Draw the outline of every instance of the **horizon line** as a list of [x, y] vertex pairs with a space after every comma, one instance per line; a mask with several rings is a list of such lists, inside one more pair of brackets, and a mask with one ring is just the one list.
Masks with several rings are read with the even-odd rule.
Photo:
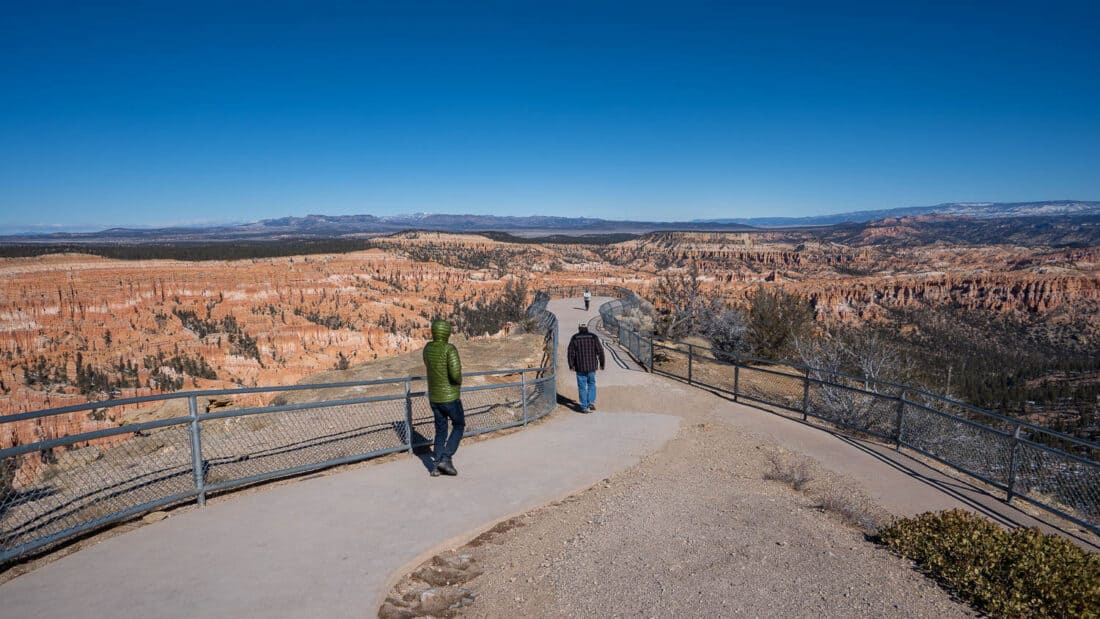
[[30, 224], [0, 225], [0, 235], [11, 236], [47, 236], [53, 234], [94, 234], [117, 230], [152, 231], [176, 228], [192, 228], [197, 230], [229, 226], [241, 226], [281, 219], [304, 219], [312, 217], [332, 218], [371, 217], [382, 219], [424, 218], [435, 216], [453, 216], [492, 217], [504, 219], [527, 219], [540, 218], [659, 224], [733, 222], [759, 220], [809, 220], [827, 217], [949, 206], [976, 207], [1001, 205], [1050, 204], [1098, 204], [1100, 200], [1054, 199], [1004, 202], [971, 200], [930, 204], [828, 212], [812, 215], [733, 216], [684, 219], [615, 219], [599, 217], [529, 214], [525, 215], [505, 215], [463, 212], [410, 212], [382, 215], [363, 213], [332, 215], [322, 213], [290, 214], [251, 220], [211, 220], [148, 224], [109, 224], [87, 223], [63, 224]]

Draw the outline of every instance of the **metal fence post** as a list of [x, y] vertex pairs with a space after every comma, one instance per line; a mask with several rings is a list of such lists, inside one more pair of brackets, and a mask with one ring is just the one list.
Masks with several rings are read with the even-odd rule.
[[188, 397], [188, 409], [190, 420], [190, 437], [192, 457], [193, 477], [197, 494], [197, 503], [200, 507], [205, 505], [205, 481], [204, 466], [202, 456], [200, 427], [199, 423], [197, 401], [196, 396], [192, 395]]
[[521, 372], [521, 383], [523, 424], [525, 427], [528, 423], [528, 413], [527, 390], [527, 386], [526, 369]]
[[902, 436], [904, 425], [904, 414], [906, 401], [905, 394], [906, 393], [903, 389], [898, 398], [898, 406], [896, 424], [897, 430], [895, 450], [899, 451], [902, 444]]
[[1009, 468], [1009, 474], [1007, 488], [1007, 495], [1006, 502], [1010, 504], [1015, 494], [1014, 490], [1017, 473], [1017, 456], [1020, 444], [1020, 435], [1022, 426], [1017, 423], [1013, 436], [1013, 444], [1011, 452]]
[[689, 386], [693, 383], [693, 358], [694, 356], [693, 351], [694, 347], [691, 343], [688, 346], [688, 373], [687, 377]]
[[653, 337], [649, 335], [648, 339], [649, 347], [649, 370], [652, 374], [654, 370], [654, 350]]
[[810, 372], [807, 368], [804, 377], [802, 408], [803, 421], [807, 421], [808, 417], [809, 393], [810, 380], [809, 378]]
[[405, 402], [405, 417], [408, 445], [408, 452], [413, 454], [413, 430], [412, 411], [411, 388], [411, 381], [407, 380], [404, 382]]
[[734, 368], [734, 379], [733, 392], [734, 402], [738, 402], [739, 386], [739, 371], [740, 365], [735, 363]]

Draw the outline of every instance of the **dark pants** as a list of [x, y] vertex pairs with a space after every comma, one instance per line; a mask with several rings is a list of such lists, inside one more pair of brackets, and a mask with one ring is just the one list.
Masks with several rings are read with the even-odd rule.
[[[461, 399], [445, 403], [430, 403], [434, 418], [435, 434], [433, 452], [433, 456], [436, 462], [450, 459], [456, 452], [465, 429], [465, 420], [464, 411]], [[452, 429], [448, 438], [447, 432], [447, 418], [452, 421]]]
[[590, 301], [589, 299], [585, 299], [584, 302], [585, 310], [587, 311], [589, 308]]

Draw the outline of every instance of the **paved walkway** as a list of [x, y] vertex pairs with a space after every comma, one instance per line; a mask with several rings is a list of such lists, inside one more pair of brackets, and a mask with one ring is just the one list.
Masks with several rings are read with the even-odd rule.
[[439, 549], [462, 542], [501, 520], [574, 493], [634, 464], [643, 456], [660, 448], [677, 430], [680, 420], [674, 416], [646, 413], [583, 415], [561, 407], [552, 418], [519, 432], [463, 445], [456, 457], [459, 477], [430, 478], [419, 459], [405, 458], [226, 498], [113, 538], [63, 558], [0, 586], [0, 617], [49, 618], [68, 616], [158, 617], [373, 617], [394, 580]]
[[606, 387], [643, 386], [651, 382], [652, 377], [634, 361], [626, 351], [611, 343], [604, 333], [596, 328], [600, 323], [598, 308], [613, 298], [593, 296], [589, 311], [584, 311], [582, 299], [555, 299], [550, 302], [548, 309], [559, 318], [559, 370], [558, 389], [559, 395], [574, 401], [577, 395], [577, 386], [574, 374], [568, 370], [566, 356], [569, 339], [577, 332], [580, 324], [591, 324], [592, 331], [600, 335], [604, 343], [606, 369], [597, 373], [597, 395], [600, 388]]

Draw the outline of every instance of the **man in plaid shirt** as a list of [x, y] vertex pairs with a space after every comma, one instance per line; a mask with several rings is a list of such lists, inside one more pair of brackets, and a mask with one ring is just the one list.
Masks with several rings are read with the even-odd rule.
[[596, 389], [595, 377], [597, 368], [603, 371], [605, 364], [605, 359], [602, 344], [597, 335], [588, 331], [587, 324], [581, 322], [577, 333], [572, 336], [567, 349], [568, 368], [576, 372], [578, 387], [579, 403], [581, 411], [586, 413], [595, 411]]

